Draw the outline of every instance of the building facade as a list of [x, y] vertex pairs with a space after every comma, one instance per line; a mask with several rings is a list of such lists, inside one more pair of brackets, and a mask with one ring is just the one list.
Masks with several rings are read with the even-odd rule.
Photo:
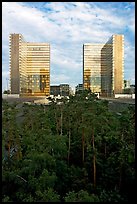
[[50, 94], [50, 47], [49, 43], [34, 43], [26, 42], [21, 34], [11, 34], [10, 37], [10, 86], [11, 94], [20, 94], [20, 96], [49, 96]]
[[60, 95], [63, 96], [69, 96], [70, 92], [70, 89], [69, 84], [60, 84]]
[[12, 94], [19, 94], [20, 92], [20, 83], [22, 80], [21, 75], [22, 77], [22, 70], [20, 73], [21, 65], [21, 45], [23, 41], [23, 36], [19, 34], [14, 34], [9, 36], [9, 43], [10, 51], [9, 49], [10, 63], [10, 90]]
[[75, 88], [75, 93], [82, 92], [83, 90], [83, 84], [78, 84]]
[[54, 86], [50, 86], [50, 94], [56, 96], [60, 95], [60, 86], [58, 85], [52, 85]]
[[112, 37], [104, 44], [92, 44], [88, 43], [83, 45], [83, 83], [84, 89], [89, 89], [93, 92], [102, 94], [103, 95], [111, 96], [116, 93], [122, 93], [124, 86], [124, 36], [122, 35], [112, 35]]
[[86, 43], [88, 44], [84, 44], [83, 51], [83, 69], [84, 75], [83, 73], [83, 78], [84, 84], [83, 82], [84, 88], [85, 89], [89, 89], [93, 92], [101, 92], [101, 74], [100, 76], [101, 70], [101, 49], [103, 45], [98, 44], [94, 44]]
[[69, 84], [59, 84], [61, 85], [50, 86], [50, 94], [56, 96], [60, 95], [61, 96], [69, 96], [70, 94], [70, 90], [71, 86], [70, 88]]
[[130, 80], [124, 80], [124, 89], [130, 88]]

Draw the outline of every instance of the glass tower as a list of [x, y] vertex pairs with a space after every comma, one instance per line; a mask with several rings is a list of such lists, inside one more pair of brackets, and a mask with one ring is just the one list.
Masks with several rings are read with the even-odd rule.
[[116, 93], [122, 93], [124, 86], [124, 78], [123, 80], [124, 72], [124, 36], [122, 35], [112, 35], [112, 37], [104, 44], [94, 44], [88, 43], [83, 45], [83, 81], [84, 89], [89, 89], [93, 92], [95, 93], [99, 93], [103, 95], [111, 96]]
[[35, 43], [25, 42], [22, 35], [20, 34], [11, 34], [10, 37], [10, 84], [11, 94], [20, 94], [20, 96], [49, 96], [50, 94], [50, 47], [49, 43]]

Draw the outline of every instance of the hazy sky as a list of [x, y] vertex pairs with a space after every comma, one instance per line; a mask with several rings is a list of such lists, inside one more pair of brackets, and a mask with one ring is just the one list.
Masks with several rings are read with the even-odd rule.
[[50, 43], [51, 49], [51, 58], [50, 69], [51, 85], [58, 85], [62, 83], [68, 83], [71, 87], [75, 87], [77, 84], [82, 83], [83, 77], [83, 72], [82, 49], [84, 43], [104, 43], [114, 34], [124, 34], [124, 52], [125, 56], [124, 65], [124, 79], [130, 80], [133, 85], [135, 82], [135, 2], [2, 2], [2, 90], [7, 89], [7, 79], [9, 79], [9, 33], [18, 33], [22, 34], [27, 42], [45, 42]]

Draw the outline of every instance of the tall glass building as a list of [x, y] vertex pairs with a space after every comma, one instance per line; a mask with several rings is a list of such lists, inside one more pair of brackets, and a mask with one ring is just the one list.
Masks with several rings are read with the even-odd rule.
[[116, 93], [122, 93], [124, 86], [124, 36], [122, 35], [112, 35], [112, 37], [104, 44], [93, 44], [89, 43], [83, 45], [83, 83], [84, 89], [89, 89], [93, 92], [99, 93], [103, 95], [111, 96]]
[[10, 34], [10, 86], [11, 94], [18, 94], [21, 96], [49, 96], [50, 94], [50, 47], [49, 43], [34, 43], [26, 42], [21, 34]]
[[83, 57], [83, 73], [84, 71], [83, 77], [84, 85], [84, 89], [89, 89], [93, 92], [101, 92], [101, 50], [103, 46], [103, 45], [98, 44], [94, 44], [86, 43], [88, 44], [84, 44]]

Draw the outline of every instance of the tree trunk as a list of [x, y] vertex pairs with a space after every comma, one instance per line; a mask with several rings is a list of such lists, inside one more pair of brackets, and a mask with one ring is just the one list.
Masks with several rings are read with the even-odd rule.
[[[120, 170], [119, 183], [119, 189], [121, 189], [122, 182], [123, 170], [123, 161], [121, 161], [120, 166]], [[121, 137], [122, 143], [123, 141], [123, 132]]]
[[55, 111], [55, 115], [56, 125], [56, 130], [57, 134], [59, 134], [59, 130], [58, 125], [59, 127], [58, 122], [57, 115]]
[[82, 161], [84, 166], [85, 151], [85, 146], [84, 148], [85, 144], [85, 140], [84, 133], [84, 127], [82, 130]]
[[104, 148], [105, 152], [105, 159], [106, 157], [106, 141], [105, 144], [105, 148], [104, 146], [105, 150]]
[[8, 159], [10, 159], [10, 142], [8, 142]]
[[69, 141], [68, 154], [68, 163], [69, 165], [70, 155], [70, 143], [71, 145], [70, 140], [71, 132], [70, 131], [70, 127], [69, 129]]
[[93, 152], [93, 183], [94, 189], [96, 186], [96, 161], [95, 150], [94, 137], [94, 129], [92, 129], [92, 138]]
[[84, 166], [84, 159], [85, 155], [84, 157], [85, 150], [85, 146], [84, 148], [85, 144], [85, 140], [84, 131], [84, 127], [82, 130], [82, 161]]
[[60, 134], [62, 137], [62, 121], [63, 117], [62, 108], [61, 106], [61, 129]]

